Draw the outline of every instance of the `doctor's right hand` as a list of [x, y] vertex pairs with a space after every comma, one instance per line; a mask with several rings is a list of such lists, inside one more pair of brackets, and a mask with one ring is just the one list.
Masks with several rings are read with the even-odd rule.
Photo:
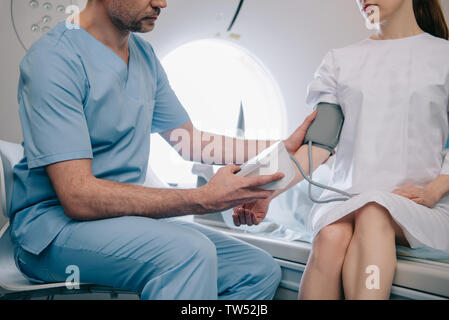
[[207, 213], [222, 211], [236, 207], [240, 205], [258, 200], [270, 198], [274, 192], [260, 189], [260, 187], [272, 182], [277, 181], [283, 178], [284, 174], [280, 173], [276, 173], [272, 175], [266, 175], [255, 177], [244, 177], [235, 175], [241, 168], [232, 164], [220, 169], [207, 185], [201, 187], [201, 197], [200, 202]]

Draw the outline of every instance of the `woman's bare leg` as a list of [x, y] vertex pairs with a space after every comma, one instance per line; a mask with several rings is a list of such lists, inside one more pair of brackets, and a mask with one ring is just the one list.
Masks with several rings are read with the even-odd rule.
[[392, 284], [396, 267], [396, 250], [395, 241], [402, 245], [409, 245], [400, 227], [395, 223], [387, 209], [376, 203], [372, 202], [360, 209], [354, 216], [354, 234], [348, 248], [345, 260], [343, 265], [342, 276], [345, 298], [350, 299], [389, 299]]
[[343, 298], [342, 289], [341, 272], [347, 248], [351, 240], [353, 233], [353, 215], [348, 215], [340, 220], [322, 229], [313, 240], [312, 250], [300, 284], [299, 299], [304, 300], [333, 300]]

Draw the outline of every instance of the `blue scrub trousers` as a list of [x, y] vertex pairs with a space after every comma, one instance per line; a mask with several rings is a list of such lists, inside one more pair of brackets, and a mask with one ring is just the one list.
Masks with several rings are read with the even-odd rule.
[[213, 300], [218, 299], [245, 300], [257, 300], [272, 299], [279, 284], [281, 276], [280, 267], [269, 254], [253, 246], [215, 230], [193, 223], [172, 219], [157, 220], [143, 217], [122, 217], [110, 219], [84, 222], [74, 221], [65, 226], [52, 243], [38, 256], [29, 253], [19, 247], [16, 248], [16, 263], [27, 278], [35, 282], [66, 282], [69, 275], [65, 272], [67, 267], [73, 265], [79, 268], [80, 282], [107, 286], [134, 291], [144, 300], [173, 300]]

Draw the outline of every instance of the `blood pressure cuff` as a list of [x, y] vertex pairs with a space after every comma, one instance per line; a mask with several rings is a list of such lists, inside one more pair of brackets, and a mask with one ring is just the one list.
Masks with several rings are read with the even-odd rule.
[[344, 121], [344, 116], [340, 105], [325, 103], [321, 103], [316, 106], [317, 115], [308, 130], [303, 144], [308, 144], [311, 140], [313, 145], [327, 150], [334, 155], [334, 151], [340, 140], [340, 136]]

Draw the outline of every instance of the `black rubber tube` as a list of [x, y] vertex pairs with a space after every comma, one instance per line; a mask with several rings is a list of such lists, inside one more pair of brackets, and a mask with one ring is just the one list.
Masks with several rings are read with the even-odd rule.
[[244, 2], [244, 0], [240, 0], [240, 2], [238, 6], [235, 14], [230, 25], [229, 26], [227, 30], [228, 32], [231, 31], [231, 30], [237, 19], [239, 15]]

